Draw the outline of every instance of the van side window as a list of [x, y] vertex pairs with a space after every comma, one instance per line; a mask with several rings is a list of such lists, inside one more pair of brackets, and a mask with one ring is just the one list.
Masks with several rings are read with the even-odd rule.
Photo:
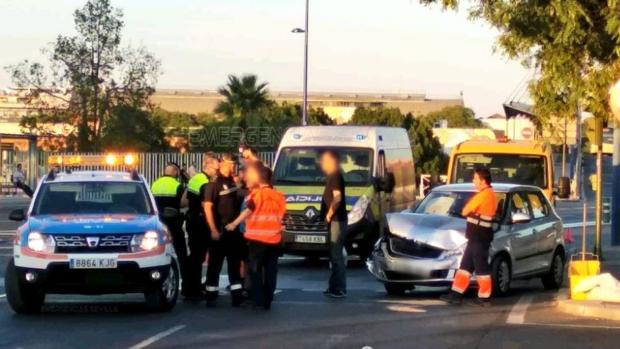
[[378, 177], [382, 178], [385, 176], [386, 172], [386, 163], [385, 152], [382, 150], [380, 150], [379, 153], [377, 168], [377, 173]]
[[549, 211], [545, 200], [542, 199], [538, 193], [534, 192], [528, 192], [527, 196], [531, 205], [533, 217], [533, 219], [546, 217], [549, 213]]

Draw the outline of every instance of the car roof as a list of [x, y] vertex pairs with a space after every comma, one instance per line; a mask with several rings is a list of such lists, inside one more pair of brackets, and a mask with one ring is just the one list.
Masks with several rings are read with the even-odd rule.
[[[531, 190], [542, 191], [539, 187], [529, 185], [525, 185], [505, 183], [492, 183], [492, 187], [495, 192], [500, 192], [505, 193], [519, 191], [533, 191]], [[453, 184], [443, 185], [433, 188], [432, 191], [440, 191], [444, 192], [459, 191], [476, 191], [476, 189], [472, 183], [464, 183], [462, 184]]]
[[74, 172], [62, 172], [56, 173], [53, 179], [50, 179], [48, 174], [43, 181], [47, 183], [66, 182], [111, 182], [109, 181], [118, 182], [140, 182], [145, 181], [141, 175], [139, 180], [132, 179], [132, 175], [130, 172], [116, 171], [76, 171]]

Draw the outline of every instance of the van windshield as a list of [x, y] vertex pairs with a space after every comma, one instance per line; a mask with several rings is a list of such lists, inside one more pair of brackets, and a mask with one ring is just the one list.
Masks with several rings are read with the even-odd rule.
[[473, 178], [474, 168], [481, 165], [486, 167], [490, 170], [493, 182], [529, 185], [533, 185], [542, 188], [547, 188], [547, 169], [545, 156], [537, 156], [513, 154], [496, 154], [486, 153], [484, 154], [462, 154], [456, 156], [452, 178], [452, 183], [467, 183], [471, 182]]
[[292, 148], [283, 148], [280, 152], [274, 171], [274, 185], [323, 185], [325, 182], [325, 177], [320, 168], [318, 161], [319, 155], [324, 151], [329, 149], [336, 151], [339, 155], [342, 170], [345, 182], [351, 185], [369, 185], [372, 175], [372, 159], [373, 153], [371, 149], [349, 148], [339, 148], [296, 147]]

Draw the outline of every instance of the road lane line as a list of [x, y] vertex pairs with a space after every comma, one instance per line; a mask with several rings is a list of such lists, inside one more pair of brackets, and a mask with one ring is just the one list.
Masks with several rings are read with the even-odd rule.
[[581, 325], [577, 324], [566, 324], [560, 323], [558, 324], [546, 323], [530, 322], [526, 322], [521, 325], [548, 327], [573, 328], [576, 329], [605, 329], [620, 330], [620, 326], [593, 325], [589, 325], [585, 324]]
[[[583, 222], [572, 222], [570, 223], [564, 223], [563, 226], [565, 228], [578, 228], [583, 226]], [[595, 225], [595, 222], [593, 221], [589, 221], [585, 223], [586, 227], [590, 227]], [[602, 225], [609, 225], [609, 223], [602, 223]]]
[[524, 323], [526, 313], [529, 306], [533, 299], [533, 295], [527, 295], [520, 298], [519, 300], [513, 307], [507, 318], [506, 323], [509, 324], [517, 324], [519, 325]]
[[0, 299], [1, 299], [6, 297], [6, 294], [0, 294]]
[[185, 325], [179, 325], [174, 327], [173, 327], [165, 331], [160, 332], [148, 338], [133, 346], [129, 347], [129, 349], [141, 349], [146, 347], [158, 341], [179, 331], [185, 328], [187, 326]]

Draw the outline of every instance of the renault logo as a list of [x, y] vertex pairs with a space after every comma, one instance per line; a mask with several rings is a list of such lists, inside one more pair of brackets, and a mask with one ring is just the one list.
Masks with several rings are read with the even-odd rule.
[[317, 216], [320, 213], [313, 207], [309, 207], [305, 210], [304, 214], [306, 217], [307, 218], [310, 220]]
[[86, 239], [88, 247], [90, 248], [94, 248], [98, 246], [99, 242], [99, 237], [87, 237]]

